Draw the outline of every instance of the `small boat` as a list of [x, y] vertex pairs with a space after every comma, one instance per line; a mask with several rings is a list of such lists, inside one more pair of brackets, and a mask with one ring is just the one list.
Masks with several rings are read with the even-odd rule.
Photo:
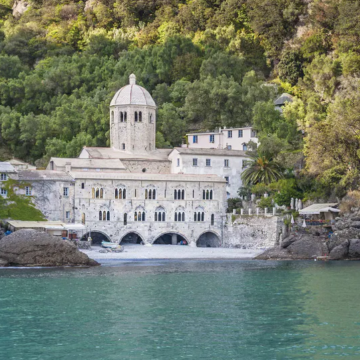
[[102, 241], [101, 245], [103, 246], [101, 247], [115, 249], [118, 247], [118, 244], [110, 242], [104, 241]]

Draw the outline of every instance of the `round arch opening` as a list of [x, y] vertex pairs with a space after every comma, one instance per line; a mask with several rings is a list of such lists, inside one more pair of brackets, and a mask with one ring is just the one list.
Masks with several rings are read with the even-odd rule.
[[133, 232], [127, 234], [121, 239], [120, 244], [123, 245], [144, 245], [144, 243], [141, 237], [137, 234]]
[[206, 247], [215, 248], [220, 247], [221, 243], [220, 238], [215, 234], [211, 232], [205, 232], [207, 233], [203, 233], [199, 238], [196, 243], [197, 247]]
[[110, 238], [105, 234], [101, 232], [97, 231], [92, 231], [87, 233], [80, 239], [83, 241], [87, 241], [90, 236], [92, 240], [91, 245], [94, 246], [101, 246], [101, 243], [102, 241], [111, 242]]
[[188, 243], [186, 239], [181, 235], [174, 233], [165, 233], [167, 234], [163, 234], [157, 238], [156, 239], [153, 243], [155, 245], [188, 245]]

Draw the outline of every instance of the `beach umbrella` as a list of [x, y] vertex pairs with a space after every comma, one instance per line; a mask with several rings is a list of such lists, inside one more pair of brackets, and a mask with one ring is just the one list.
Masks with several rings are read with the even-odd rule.
[[291, 224], [294, 224], [295, 223], [293, 215], [291, 217]]
[[304, 228], [306, 228], [306, 221], [304, 218], [302, 226]]

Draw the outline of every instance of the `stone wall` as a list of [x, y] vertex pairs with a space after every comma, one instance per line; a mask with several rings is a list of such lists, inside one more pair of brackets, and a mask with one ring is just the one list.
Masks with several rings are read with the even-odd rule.
[[223, 247], [231, 247], [247, 249], [260, 249], [273, 247], [278, 242], [281, 230], [281, 226], [282, 222], [280, 218], [276, 216], [239, 216], [232, 222], [234, 216], [228, 215], [228, 220], [225, 226], [224, 231]]
[[132, 172], [133, 173], [138, 173], [145, 172], [158, 174], [156, 173], [170, 173], [171, 167], [171, 162], [168, 160], [159, 160], [155, 161], [146, 159], [142, 160], [138, 159], [134, 160], [131, 160], [121, 159], [121, 161], [128, 171]]

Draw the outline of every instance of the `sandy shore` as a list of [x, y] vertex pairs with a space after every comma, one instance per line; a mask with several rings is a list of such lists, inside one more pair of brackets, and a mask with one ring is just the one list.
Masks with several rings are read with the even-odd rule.
[[158, 245], [149, 246], [133, 245], [125, 245], [123, 253], [99, 253], [100, 248], [94, 248], [91, 250], [81, 250], [91, 258], [98, 261], [105, 260], [125, 260], [134, 259], [138, 260], [155, 259], [251, 259], [262, 253], [265, 250], [247, 250], [239, 249], [217, 248], [194, 248], [186, 246]]

